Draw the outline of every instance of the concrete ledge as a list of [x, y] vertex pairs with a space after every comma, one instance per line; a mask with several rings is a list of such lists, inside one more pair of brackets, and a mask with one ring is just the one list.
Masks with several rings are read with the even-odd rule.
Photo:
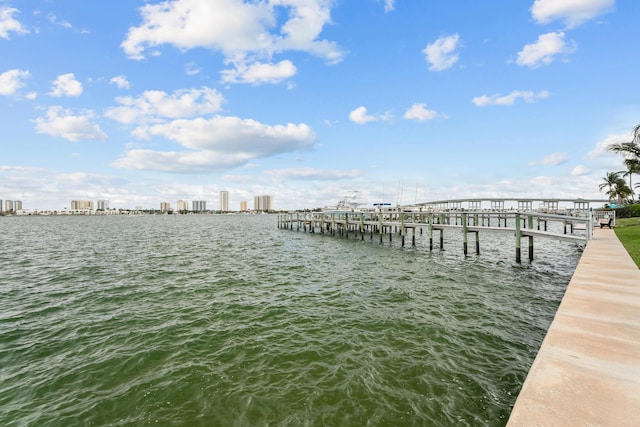
[[522, 426], [640, 426], [640, 271], [611, 229], [596, 229], [592, 240], [588, 242], [556, 314], [519, 394], [507, 424], [511, 427]]

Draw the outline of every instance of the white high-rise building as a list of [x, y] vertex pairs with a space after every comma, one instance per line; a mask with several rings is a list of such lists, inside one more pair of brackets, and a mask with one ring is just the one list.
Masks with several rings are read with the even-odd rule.
[[220, 191], [220, 211], [223, 212], [228, 212], [229, 210], [229, 192], [227, 191]]
[[161, 202], [160, 204], [160, 208], [161, 212], [167, 212], [171, 210], [171, 207], [169, 202]]
[[12, 213], [14, 208], [13, 205], [13, 201], [11, 200], [6, 200], [5, 203], [5, 211], [9, 213]]
[[184, 212], [188, 211], [188, 202], [184, 200], [178, 200], [177, 203], [177, 208], [176, 208], [178, 212]]
[[106, 211], [109, 209], [109, 201], [107, 200], [98, 200], [97, 203], [97, 210]]
[[258, 195], [254, 197], [254, 210], [260, 212], [267, 212], [273, 210], [272, 201], [272, 197], [269, 195]]
[[242, 212], [246, 212], [248, 209], [248, 202], [246, 201], [241, 201], [240, 204], [240, 211]]
[[206, 201], [202, 200], [196, 200], [192, 201], [192, 211], [195, 212], [202, 212], [206, 211]]

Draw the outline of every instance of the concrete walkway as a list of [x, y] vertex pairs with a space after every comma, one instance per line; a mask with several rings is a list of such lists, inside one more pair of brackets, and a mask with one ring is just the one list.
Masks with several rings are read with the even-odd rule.
[[587, 245], [547, 334], [527, 376], [506, 426], [581, 426], [640, 426], [640, 271], [611, 229], [595, 229], [593, 238]]

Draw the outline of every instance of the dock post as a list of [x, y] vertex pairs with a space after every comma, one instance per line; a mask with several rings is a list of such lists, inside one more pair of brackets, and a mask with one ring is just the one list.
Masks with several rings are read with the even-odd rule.
[[[465, 257], [468, 253], [468, 238], [467, 217], [467, 213], [463, 211], [461, 220], [462, 224], [463, 238], [463, 250]], [[456, 221], [457, 223], [457, 218]]]
[[406, 233], [405, 224], [405, 215], [406, 214], [402, 213], [400, 215], [401, 224], [401, 228], [400, 232], [401, 236], [401, 246], [404, 247], [405, 243], [405, 231]]
[[429, 217], [429, 250], [432, 251], [433, 249], [433, 225], [434, 217], [432, 212]]
[[479, 235], [479, 231], [477, 231], [475, 232], [476, 236], [476, 254], [479, 255], [480, 255], [480, 246]]
[[517, 263], [521, 263], [521, 227], [520, 214], [516, 212], [515, 219], [515, 226], [516, 248], [516, 261]]
[[361, 240], [364, 240], [365, 229], [364, 228], [364, 213], [360, 213], [360, 218], [361, 222], [360, 226]]
[[439, 231], [440, 231], [440, 249], [442, 250], [444, 249], [443, 244], [443, 235], [444, 229], [441, 228]]
[[[534, 245], [533, 241], [534, 237], [531, 235], [527, 237], [529, 238], [528, 247], [529, 247], [528, 256], [530, 262], [533, 261], [533, 253]], [[533, 228], [533, 216], [530, 215], [528, 218], [529, 228]]]
[[344, 226], [345, 238], [347, 238], [348, 240], [349, 234], [349, 230], [348, 213], [345, 213], [345, 222]]

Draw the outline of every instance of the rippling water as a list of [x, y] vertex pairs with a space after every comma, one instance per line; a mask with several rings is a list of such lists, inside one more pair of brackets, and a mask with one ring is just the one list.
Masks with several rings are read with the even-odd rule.
[[458, 232], [445, 232], [445, 251], [428, 252], [426, 236], [418, 236], [418, 247], [400, 249], [396, 242], [384, 244], [276, 229], [276, 216], [194, 216], [82, 217], [0, 217], [0, 426], [141, 425], [263, 426], [320, 426], [503, 425], [579, 259], [580, 250], [566, 243], [536, 240], [536, 261], [515, 265], [513, 236], [481, 234], [483, 255], [463, 258]]

